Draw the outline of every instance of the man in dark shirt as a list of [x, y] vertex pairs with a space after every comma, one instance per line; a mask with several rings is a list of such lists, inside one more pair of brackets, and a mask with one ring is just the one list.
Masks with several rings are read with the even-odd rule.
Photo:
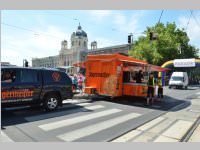
[[142, 70], [138, 70], [140, 71], [136, 74], [136, 83], [142, 83], [142, 79], [144, 79], [143, 73]]

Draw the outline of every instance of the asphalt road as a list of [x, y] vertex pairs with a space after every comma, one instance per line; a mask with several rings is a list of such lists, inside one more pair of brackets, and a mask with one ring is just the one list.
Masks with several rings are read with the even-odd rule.
[[25, 142], [30, 141], [76, 141], [80, 142], [103, 141], [109, 141], [117, 137], [158, 117], [171, 110], [171, 108], [190, 100], [193, 96], [194, 98], [196, 93], [200, 91], [200, 87], [190, 87], [186, 90], [173, 89], [169, 89], [165, 86], [164, 92], [165, 96], [162, 101], [157, 101], [151, 106], [144, 106], [144, 100], [137, 98], [122, 98], [111, 100], [98, 99], [90, 101], [84, 100], [67, 100], [65, 105], [61, 108], [56, 111], [52, 112], [45, 112], [39, 108], [30, 109], [30, 108], [19, 109], [9, 110], [2, 110], [2, 114], [1, 121], [3, 132], [7, 134], [8, 137], [15, 141]]

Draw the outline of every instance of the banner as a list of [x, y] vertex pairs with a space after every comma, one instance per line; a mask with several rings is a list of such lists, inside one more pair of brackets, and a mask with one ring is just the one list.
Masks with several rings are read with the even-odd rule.
[[195, 59], [175, 59], [173, 63], [174, 63], [174, 67], [195, 67]]

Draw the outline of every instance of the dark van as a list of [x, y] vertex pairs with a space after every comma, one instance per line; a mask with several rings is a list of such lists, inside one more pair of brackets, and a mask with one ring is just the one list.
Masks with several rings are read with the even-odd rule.
[[2, 108], [9, 107], [13, 107], [25, 105], [40, 105], [44, 107], [45, 109], [49, 111], [57, 109], [58, 106], [62, 106], [62, 101], [66, 99], [69, 99], [73, 97], [72, 88], [72, 82], [69, 76], [64, 72], [60, 71], [56, 69], [38, 68], [27, 68], [12, 66], [2, 66], [1, 69], [1, 106]]

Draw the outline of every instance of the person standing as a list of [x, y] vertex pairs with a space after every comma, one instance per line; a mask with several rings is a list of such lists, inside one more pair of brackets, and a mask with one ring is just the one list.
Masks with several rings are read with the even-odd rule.
[[77, 89], [78, 80], [76, 74], [74, 74], [73, 81], [73, 85], [76, 92]]
[[80, 93], [81, 95], [83, 91], [82, 92], [83, 84], [83, 77], [81, 76], [79, 76], [78, 81], [78, 86]]
[[142, 70], [139, 70], [139, 71], [136, 76], [136, 83], [142, 83], [142, 81], [144, 78]]
[[154, 81], [155, 83], [154, 75], [152, 74], [150, 74], [147, 84], [148, 85], [147, 96], [147, 105], [151, 104], [149, 103], [153, 104], [154, 100], [153, 97], [154, 99]]
[[158, 77], [157, 83], [158, 87], [158, 93], [157, 94], [159, 99], [163, 98], [163, 90], [162, 81], [161, 77]]

